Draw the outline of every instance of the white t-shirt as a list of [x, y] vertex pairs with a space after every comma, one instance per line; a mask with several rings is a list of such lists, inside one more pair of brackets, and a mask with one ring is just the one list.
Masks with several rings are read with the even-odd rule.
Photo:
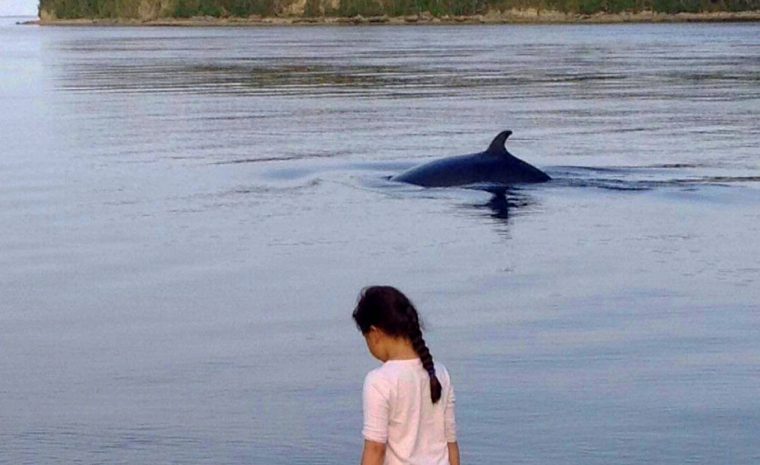
[[365, 379], [363, 391], [363, 408], [364, 414], [363, 435], [366, 440], [387, 444], [384, 465], [449, 465], [449, 460], [447, 443], [456, 441], [455, 408], [455, 397], [449, 374], [441, 364], [435, 363], [436, 374], [442, 386], [442, 395], [438, 403], [432, 404], [430, 393], [430, 379], [419, 358], [409, 360], [389, 360], [380, 367], [368, 373]]

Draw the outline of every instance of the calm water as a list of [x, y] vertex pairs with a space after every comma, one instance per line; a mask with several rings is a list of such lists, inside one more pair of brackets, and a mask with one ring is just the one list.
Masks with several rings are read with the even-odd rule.
[[[360, 391], [364, 373], [375, 366], [349, 317], [358, 289], [369, 283], [395, 283], [411, 295], [426, 318], [432, 352], [454, 374], [464, 464], [755, 464], [760, 462], [760, 48], [760, 25], [681, 25], [193, 29], [51, 28], [19, 27], [2, 18], [0, 38], [0, 464], [100, 463], [309, 465], [356, 463], [360, 452]], [[513, 191], [504, 199], [465, 189], [427, 190], [391, 183], [385, 177], [433, 157], [481, 151], [498, 131], [511, 128], [510, 151], [551, 173], [555, 182]]]

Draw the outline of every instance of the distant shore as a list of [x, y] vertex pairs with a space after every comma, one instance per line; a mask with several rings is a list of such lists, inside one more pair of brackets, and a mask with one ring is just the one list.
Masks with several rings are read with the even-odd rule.
[[491, 11], [484, 15], [466, 16], [449, 16], [435, 17], [429, 14], [398, 17], [381, 16], [371, 17], [316, 17], [288, 16], [266, 17], [252, 16], [247, 18], [229, 17], [225, 18], [209, 17], [175, 18], [164, 18], [144, 20], [126, 18], [104, 19], [62, 19], [48, 18], [20, 23], [47, 26], [133, 26], [176, 27], [259, 26], [346, 25], [442, 25], [465, 24], [609, 24], [632, 23], [681, 23], [704, 22], [760, 22], [760, 11], [687, 13], [668, 14], [645, 11], [636, 13], [624, 13], [616, 14], [600, 13], [591, 15], [573, 14], [545, 10], [525, 9], [527, 10]]

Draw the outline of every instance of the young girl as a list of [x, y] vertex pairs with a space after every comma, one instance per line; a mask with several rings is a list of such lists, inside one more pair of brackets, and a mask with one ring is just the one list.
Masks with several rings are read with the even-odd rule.
[[435, 365], [423, 338], [418, 313], [407, 297], [395, 288], [386, 286], [366, 287], [361, 293], [352, 317], [364, 336], [370, 353], [384, 364], [368, 373], [365, 379], [363, 393], [364, 422], [362, 431], [365, 439], [361, 465], [460, 465], [459, 450], [456, 438], [454, 392], [448, 372], [441, 364]]

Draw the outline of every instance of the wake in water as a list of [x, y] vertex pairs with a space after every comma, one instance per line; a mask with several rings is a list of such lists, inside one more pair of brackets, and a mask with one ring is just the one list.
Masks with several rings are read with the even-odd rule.
[[627, 191], [641, 191], [671, 188], [694, 190], [702, 186], [749, 186], [760, 183], [760, 175], [718, 174], [709, 174], [694, 172], [708, 167], [691, 164], [671, 164], [669, 165], [655, 165], [639, 167], [583, 167], [575, 166], [557, 167], [548, 171], [553, 177], [553, 185], [585, 188], [590, 187], [610, 190]]
[[[329, 163], [322, 162], [311, 165], [302, 164], [263, 171], [258, 184], [238, 192], [280, 191], [309, 189], [323, 183], [334, 183], [357, 189], [374, 191], [388, 195], [422, 199], [447, 199], [467, 209], [482, 212], [487, 216], [507, 224], [515, 214], [521, 211], [529, 212], [540, 203], [540, 191], [560, 189], [595, 189], [612, 193], [677, 192], [693, 194], [708, 188], [710, 197], [716, 197], [713, 188], [728, 189], [760, 188], [760, 175], [735, 172], [710, 166], [694, 164], [667, 164], [625, 167], [552, 166], [545, 169], [553, 180], [544, 184], [508, 185], [496, 183], [479, 183], [453, 188], [426, 188], [390, 180], [392, 176], [415, 165], [409, 162], [381, 162]], [[482, 192], [491, 194], [484, 199]]]
[[760, 174], [744, 172], [740, 174], [726, 170], [722, 173], [706, 172], [710, 167], [702, 165], [685, 164], [654, 165], [635, 167], [601, 167], [561, 166], [549, 167], [545, 170], [553, 178], [549, 183], [534, 185], [510, 185], [490, 182], [484, 183], [476, 183], [458, 187], [434, 188], [425, 188], [409, 184], [391, 181], [393, 175], [415, 165], [407, 162], [364, 162], [362, 163], [335, 163], [310, 166], [292, 166], [265, 171], [261, 179], [267, 184], [273, 183], [297, 187], [301, 181], [309, 185], [316, 179], [339, 181], [339, 177], [357, 180], [357, 187], [387, 190], [417, 192], [422, 190], [431, 191], [468, 189], [485, 191], [497, 195], [527, 190], [536, 191], [548, 188], [566, 187], [581, 188], [594, 188], [615, 191], [648, 191], [660, 189], [678, 189], [695, 190], [702, 186], [743, 187], [760, 187]]

